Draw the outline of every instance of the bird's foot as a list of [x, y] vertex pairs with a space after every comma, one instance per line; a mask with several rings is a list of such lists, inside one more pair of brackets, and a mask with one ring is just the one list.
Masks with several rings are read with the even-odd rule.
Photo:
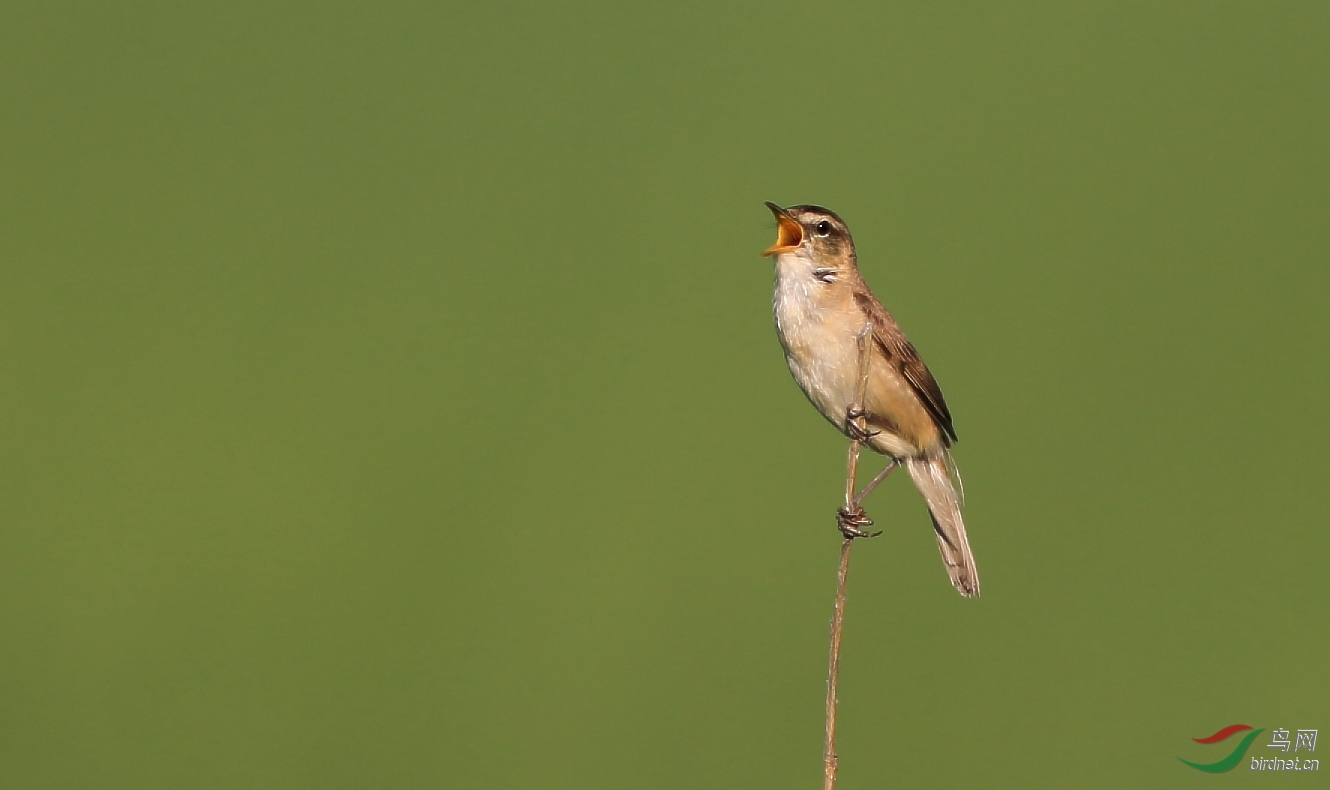
[[857, 420], [868, 417], [868, 411], [858, 408], [850, 408], [846, 410], [845, 429], [851, 439], [865, 443], [874, 436], [878, 435], [880, 431], [868, 429], [860, 426]]
[[875, 537], [883, 533], [881, 531], [873, 532], [864, 531], [861, 527], [872, 526], [874, 522], [860, 506], [842, 507], [837, 512], [837, 526], [846, 539]]

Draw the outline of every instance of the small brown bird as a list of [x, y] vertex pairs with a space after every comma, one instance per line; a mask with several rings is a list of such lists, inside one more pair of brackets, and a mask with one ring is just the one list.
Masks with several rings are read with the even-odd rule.
[[[954, 486], [948, 471], [948, 448], [956, 438], [951, 416], [937, 382], [895, 321], [871, 292], [858, 271], [854, 244], [847, 226], [833, 211], [812, 204], [783, 208], [767, 202], [778, 223], [777, 241], [762, 254], [773, 257], [775, 265], [774, 318], [789, 368], [801, 389], [819, 412], [839, 430], [905, 466], [930, 509], [938, 546], [951, 582], [964, 597], [979, 596], [980, 585]], [[851, 412], [859, 388], [859, 337], [870, 322], [872, 331], [868, 385], [861, 414]], [[864, 418], [868, 429], [862, 432], [853, 420]]]

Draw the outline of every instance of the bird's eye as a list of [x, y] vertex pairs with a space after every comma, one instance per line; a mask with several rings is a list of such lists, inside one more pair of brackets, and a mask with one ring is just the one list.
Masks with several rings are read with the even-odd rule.
[[816, 235], [825, 237], [829, 235], [832, 229], [831, 223], [825, 220], [824, 220], [817, 223], [815, 227]]

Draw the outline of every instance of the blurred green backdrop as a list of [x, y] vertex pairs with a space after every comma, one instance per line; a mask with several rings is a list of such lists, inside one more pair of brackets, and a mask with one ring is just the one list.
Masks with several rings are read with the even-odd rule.
[[841, 787], [1199, 787], [1256, 780], [1198, 773], [1173, 759], [1215, 760], [1228, 750], [1190, 742], [1225, 725], [1330, 727], [1327, 506], [1330, 10], [1318, 3], [707, 4], [85, 4], [7, 3], [0, 35], [0, 431], [0, 785], [17, 788], [442, 787], [551, 788], [814, 787], [820, 776], [826, 637], [838, 540], [832, 523], [845, 445], [808, 406], [786, 372], [770, 320], [769, 200], [832, 206], [855, 230], [866, 277], [927, 358], [954, 409], [983, 599], [965, 602], [948, 586], [919, 496], [895, 478], [868, 502], [886, 536], [855, 548], [842, 671]]

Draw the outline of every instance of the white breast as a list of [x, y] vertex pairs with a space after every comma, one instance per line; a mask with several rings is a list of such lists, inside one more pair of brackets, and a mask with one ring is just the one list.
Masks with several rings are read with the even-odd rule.
[[849, 309], [837, 287], [819, 281], [813, 277], [814, 263], [794, 253], [777, 256], [773, 309], [777, 331], [790, 369], [796, 381], [809, 399], [832, 424], [842, 429], [846, 412], [855, 396], [858, 380], [858, 355], [857, 334], [862, 327], [858, 310]]

